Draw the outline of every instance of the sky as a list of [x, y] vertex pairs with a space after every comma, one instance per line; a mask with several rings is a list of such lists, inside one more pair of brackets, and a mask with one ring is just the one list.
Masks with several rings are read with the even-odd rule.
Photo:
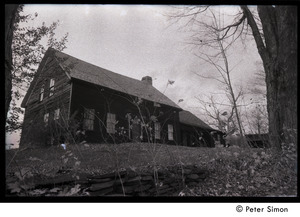
[[[180, 28], [180, 23], [171, 25], [167, 15], [174, 8], [167, 5], [53, 5], [43, 4], [41, 5], [25, 5], [23, 14], [31, 14], [38, 13], [38, 17], [26, 24], [30, 26], [40, 26], [44, 21], [47, 26], [58, 19], [60, 24], [55, 31], [56, 37], [60, 38], [69, 33], [67, 47], [63, 52], [92, 64], [132, 78], [139, 79], [146, 75], [151, 76], [155, 87], [176, 103], [181, 99], [184, 99], [178, 105], [184, 109], [190, 111], [201, 118], [203, 115], [199, 109], [200, 104], [195, 97], [201, 95], [209, 95], [220, 91], [220, 84], [197, 76], [195, 73], [210, 73], [213, 67], [200, 61], [190, 50], [186, 43], [191, 33]], [[237, 65], [232, 72], [233, 84], [239, 86], [247, 86], [257, 68], [257, 63], [260, 59], [253, 40], [249, 40], [246, 47], [237, 43], [233, 48], [229, 58], [231, 65]], [[6, 143], [18, 144], [19, 134], [7, 135]], [[232, 6], [222, 7], [229, 11], [237, 9]], [[168, 80], [175, 81], [173, 85], [167, 85]]]

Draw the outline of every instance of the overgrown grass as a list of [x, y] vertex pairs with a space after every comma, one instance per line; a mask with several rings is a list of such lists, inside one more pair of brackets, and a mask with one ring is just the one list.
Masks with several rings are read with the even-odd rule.
[[[54, 146], [47, 148], [30, 148], [23, 150], [10, 150], [6, 151], [6, 166], [7, 172], [14, 172], [18, 170], [18, 167], [22, 167], [34, 168], [38, 172], [56, 172], [63, 167], [72, 167], [74, 163], [73, 157], [75, 157], [81, 162], [80, 165], [79, 170], [90, 173], [101, 173], [115, 169], [117, 169], [116, 161], [119, 162], [118, 168], [137, 167], [146, 166], [154, 163], [158, 165], [165, 166], [180, 164], [189, 165], [187, 164], [206, 165], [210, 163], [215, 159], [220, 158], [226, 159], [231, 158], [236, 158], [236, 154], [248, 154], [247, 152], [237, 147], [230, 147], [229, 149], [221, 148], [199, 148], [157, 144], [139, 143], [126, 143], [122, 144], [100, 144], [78, 145], [70, 145], [67, 147], [67, 151], [58, 146]], [[63, 157], [68, 152], [72, 153], [67, 163], [63, 163]], [[254, 149], [250, 151], [257, 154], [263, 150]]]
[[[54, 146], [47, 148], [30, 148], [23, 150], [10, 150], [6, 151], [6, 165], [7, 173], [17, 171], [19, 167], [24, 167], [33, 168], [38, 172], [43, 173], [56, 172], [63, 167], [72, 167], [74, 163], [74, 158], [75, 156], [80, 163], [79, 171], [91, 173], [102, 173], [106, 171], [110, 171], [118, 168], [139, 167], [155, 164], [163, 166], [175, 165], [179, 163], [186, 164], [200, 164], [204, 162], [207, 162], [219, 153], [222, 149], [196, 148], [170, 145], [139, 143], [126, 143], [122, 144], [104, 144], [72, 145], [67, 146], [67, 152], [58, 146]], [[68, 152], [72, 153], [67, 163], [63, 163], [63, 157]], [[118, 160], [119, 164], [115, 165]]]
[[270, 149], [255, 149], [235, 147], [223, 148], [200, 148], [169, 145], [140, 143], [127, 143], [123, 144], [88, 144], [68, 145], [66, 151], [58, 146], [46, 148], [40, 148], [20, 150], [12, 150], [6, 151], [6, 174], [19, 173], [23, 168], [23, 172], [29, 171], [33, 174], [49, 176], [57, 176], [58, 171], [64, 169], [69, 169], [78, 173], [100, 174], [114, 170], [119, 170], [123, 168], [133, 168], [137, 169], [149, 166], [157, 168], [175, 165], [197, 165], [209, 171], [209, 177], [204, 182], [193, 188], [186, 186], [181, 195], [196, 196], [267, 196], [290, 195], [296, 195], [297, 176], [295, 166], [295, 161], [297, 158], [295, 149], [280, 154], [276, 154]]

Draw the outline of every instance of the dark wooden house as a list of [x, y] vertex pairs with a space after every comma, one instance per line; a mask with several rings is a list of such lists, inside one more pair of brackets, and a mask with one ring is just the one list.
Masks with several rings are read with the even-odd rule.
[[[167, 97], [152, 86], [152, 78], [148, 76], [143, 77], [141, 81], [121, 75], [88, 63], [56, 50], [49, 48], [46, 53], [28, 90], [21, 105], [25, 109], [25, 113], [20, 144], [36, 143], [41, 144], [58, 144], [58, 138], [63, 138], [71, 143], [77, 141], [79, 132], [87, 142], [94, 143], [106, 142], [111, 143], [129, 142], [133, 141], [140, 142], [154, 142], [172, 144], [182, 144], [180, 114], [181, 108]], [[183, 131], [187, 133], [189, 125], [183, 122]], [[209, 135], [204, 134], [206, 141], [210, 142]]]

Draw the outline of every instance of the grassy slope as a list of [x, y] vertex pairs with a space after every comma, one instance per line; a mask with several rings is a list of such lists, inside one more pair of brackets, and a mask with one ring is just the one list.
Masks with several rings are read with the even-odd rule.
[[[58, 146], [46, 148], [40, 148], [20, 150], [12, 150], [6, 151], [6, 164], [8, 172], [15, 171], [17, 167], [33, 167], [38, 170], [57, 171], [61, 166], [73, 167], [76, 161], [73, 157], [77, 157], [80, 162], [80, 169], [89, 172], [97, 172], [102, 173], [101, 170], [109, 170], [117, 168], [117, 161], [120, 168], [137, 167], [156, 164], [163, 166], [178, 164], [191, 164], [204, 165], [217, 158], [231, 158], [241, 154], [249, 154], [249, 152], [236, 147], [230, 147], [229, 149], [221, 148], [198, 148], [157, 144], [135, 143], [126, 143], [124, 144], [89, 144], [88, 147], [80, 144], [78, 145], [69, 145], [66, 152], [60, 147]], [[67, 155], [69, 159], [67, 163], [63, 163], [63, 155]], [[252, 149], [251, 152], [253, 153], [262, 152], [259, 149]]]
[[162, 167], [178, 164], [189, 165], [198, 165], [205, 169], [209, 170], [211, 177], [194, 189], [185, 189], [185, 195], [218, 196], [250, 196], [281, 195], [283, 194], [294, 195], [296, 190], [295, 182], [296, 176], [284, 181], [284, 176], [283, 172], [289, 171], [282, 168], [275, 168], [276, 159], [273, 156], [270, 150], [242, 148], [237, 147], [223, 148], [198, 148], [166, 145], [139, 143], [135, 144], [129, 143], [125, 144], [89, 144], [88, 147], [83, 145], [72, 145], [68, 146], [66, 151], [60, 147], [56, 147], [33, 149], [27, 149], [23, 151], [11, 150], [6, 152], [6, 173], [17, 172], [21, 168], [26, 168], [36, 173], [50, 176], [54, 176], [61, 166], [71, 168], [79, 172], [96, 173], [102, 173], [121, 168], [127, 168], [129, 167], [138, 168], [149, 165], [154, 165]]
[[[216, 155], [216, 151], [221, 151], [221, 150], [205, 148], [197, 148], [167, 145], [139, 143], [126, 143], [124, 144], [91, 144], [87, 147], [83, 145], [69, 145], [66, 152], [60, 147], [41, 148], [20, 150], [12, 150], [6, 151], [6, 160], [7, 172], [15, 171], [19, 167], [33, 167], [41, 172], [56, 172], [61, 166], [69, 167], [73, 167], [76, 161], [80, 161], [80, 170], [88, 172], [103, 173], [101, 172], [118, 168], [137, 167], [156, 164], [163, 166], [172, 165], [180, 163], [187, 164], [199, 164], [204, 162], [208, 162]], [[63, 163], [64, 155], [68, 156], [68, 163]], [[75, 161], [74, 156], [79, 159]]]

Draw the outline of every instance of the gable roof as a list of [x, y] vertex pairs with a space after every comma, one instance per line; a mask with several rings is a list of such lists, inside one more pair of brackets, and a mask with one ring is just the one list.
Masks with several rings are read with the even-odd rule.
[[196, 127], [198, 127], [209, 130], [215, 130], [205, 123], [200, 119], [196, 116], [190, 112], [185, 110], [179, 112], [179, 119], [180, 123]]
[[21, 107], [25, 108], [28, 100], [31, 95], [32, 92], [42, 72], [45, 65], [46, 65], [49, 58], [48, 58], [51, 54], [52, 50], [50, 49], [48, 49], [45, 54], [38, 67], [37, 71], [34, 76], [33, 80], [32, 80], [28, 89], [21, 103]]
[[[70, 78], [78, 79], [84, 81], [94, 84], [109, 88], [111, 89], [147, 100], [174, 107], [181, 110], [179, 106], [151, 85], [145, 83], [140, 80], [135, 79], [122, 75], [116, 73], [103, 68], [99, 67], [56, 50], [50, 47], [45, 54], [44, 59], [51, 52], [54, 56], [63, 70], [65, 71]], [[25, 97], [22, 103], [25, 101]]]

